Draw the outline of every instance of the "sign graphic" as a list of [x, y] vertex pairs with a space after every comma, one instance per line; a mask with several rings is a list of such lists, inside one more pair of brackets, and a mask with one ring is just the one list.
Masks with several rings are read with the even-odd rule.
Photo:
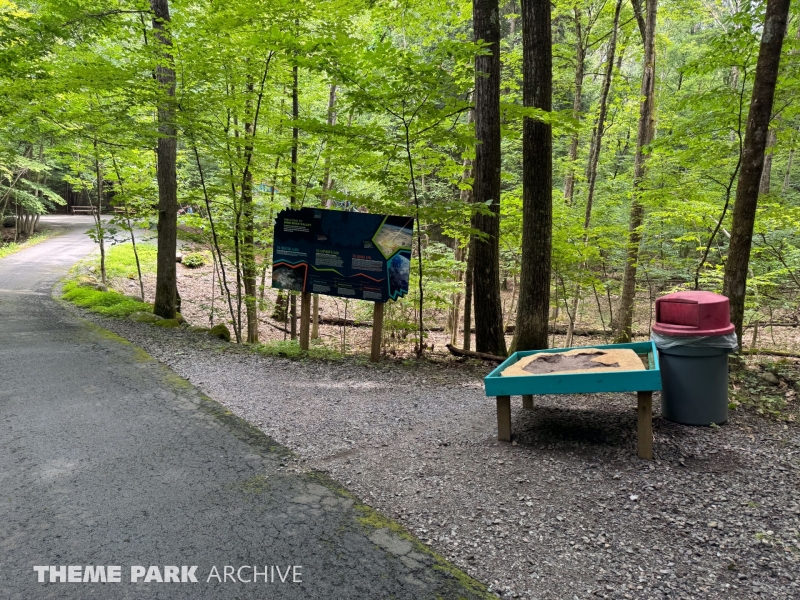
[[279, 213], [275, 224], [272, 275], [272, 287], [282, 289], [365, 300], [383, 303], [403, 296], [408, 293], [413, 225], [413, 218], [309, 208], [295, 210], [285, 210]]

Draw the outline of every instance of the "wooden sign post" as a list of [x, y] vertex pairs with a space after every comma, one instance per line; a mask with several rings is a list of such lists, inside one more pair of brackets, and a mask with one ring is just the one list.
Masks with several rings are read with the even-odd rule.
[[383, 317], [385, 304], [380, 302], [375, 302], [374, 305], [373, 316], [373, 320], [370, 362], [379, 362], [380, 358], [382, 341]]
[[311, 293], [303, 292], [301, 295], [301, 311], [300, 334], [299, 338], [301, 350], [308, 351], [309, 347], [310, 333], [310, 325]]

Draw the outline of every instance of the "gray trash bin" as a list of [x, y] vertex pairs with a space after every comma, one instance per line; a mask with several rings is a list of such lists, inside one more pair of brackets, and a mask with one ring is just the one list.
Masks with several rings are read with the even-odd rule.
[[729, 319], [729, 303], [726, 297], [708, 292], [680, 292], [659, 298], [656, 302], [656, 320], [651, 336], [658, 349], [662, 381], [662, 415], [668, 420], [689, 425], [706, 425], [725, 423], [728, 418], [728, 355], [738, 349], [734, 328]]

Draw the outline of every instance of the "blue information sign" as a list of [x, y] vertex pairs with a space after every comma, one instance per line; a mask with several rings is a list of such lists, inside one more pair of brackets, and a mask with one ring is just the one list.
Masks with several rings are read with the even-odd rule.
[[282, 289], [380, 302], [397, 299], [408, 293], [414, 218], [309, 208], [279, 212], [275, 225], [272, 273], [272, 287]]

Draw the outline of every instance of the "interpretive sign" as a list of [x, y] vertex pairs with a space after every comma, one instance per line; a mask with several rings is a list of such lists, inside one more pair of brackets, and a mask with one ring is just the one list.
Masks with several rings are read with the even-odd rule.
[[381, 303], [401, 297], [408, 293], [413, 225], [413, 218], [309, 208], [285, 210], [278, 214], [275, 227], [272, 273], [272, 288], [365, 300]]

